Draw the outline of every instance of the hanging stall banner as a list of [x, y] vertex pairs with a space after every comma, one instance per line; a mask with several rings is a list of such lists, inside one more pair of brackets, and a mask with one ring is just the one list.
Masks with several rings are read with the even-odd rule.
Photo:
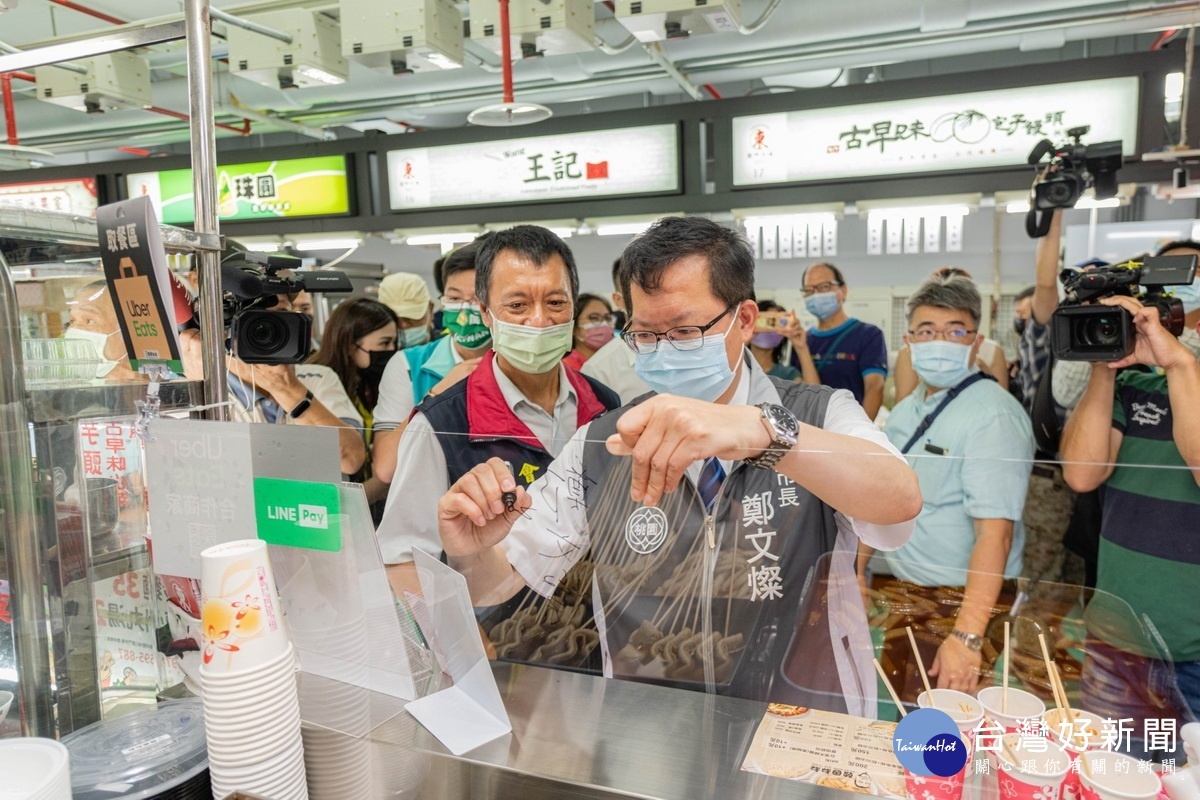
[[738, 117], [733, 118], [734, 185], [745, 186], [1023, 165], [1034, 145], [1044, 137], [1059, 145], [1067, 140], [1067, 129], [1087, 125], [1091, 128], [1083, 143], [1122, 140], [1124, 156], [1136, 155], [1139, 112], [1139, 78], [1121, 77], [1050, 85]]
[[183, 373], [173, 302], [165, 302], [163, 293], [171, 284], [159, 227], [153, 207], [147, 198], [142, 197], [103, 206], [96, 212], [102, 262], [132, 369], [139, 370], [148, 365], [162, 364], [177, 374]]
[[96, 182], [94, 178], [0, 185], [0, 206], [23, 208], [33, 208], [90, 217], [94, 217], [98, 206]]
[[386, 153], [391, 207], [394, 211], [516, 202], [541, 202], [566, 199], [676, 193], [680, 190], [679, 133], [676, 123], [632, 128], [564, 134], [392, 151]]
[[[338, 155], [278, 161], [253, 162], [218, 167], [216, 176], [219, 220], [227, 221], [347, 215], [350, 211], [346, 156]], [[158, 172], [128, 174], [126, 178], [128, 197], [148, 196], [165, 224], [187, 224], [194, 221], [193, 178], [190, 168]]]

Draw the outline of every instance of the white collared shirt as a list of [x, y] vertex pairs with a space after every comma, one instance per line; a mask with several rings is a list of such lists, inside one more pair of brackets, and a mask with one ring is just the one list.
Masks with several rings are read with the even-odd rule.
[[[385, 511], [376, 533], [385, 564], [411, 562], [414, 546], [436, 556], [443, 551], [438, 531], [437, 502], [450, 486], [445, 454], [427, 417], [418, 411], [402, 434], [397, 455], [397, 467], [389, 490]], [[528, 400], [512, 381], [505, 376], [493, 358], [492, 368], [506, 404], [551, 455], [557, 458], [577, 431], [578, 396], [560, 364], [559, 393], [552, 415]]]

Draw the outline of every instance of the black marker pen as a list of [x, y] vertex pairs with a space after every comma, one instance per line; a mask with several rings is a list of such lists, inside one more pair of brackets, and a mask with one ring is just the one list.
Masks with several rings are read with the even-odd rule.
[[[502, 500], [507, 510], [513, 510], [517, 498], [515, 490], [514, 491], [504, 492], [502, 496]], [[508, 461], [504, 461], [505, 464], [510, 474], [515, 476], [512, 464]]]

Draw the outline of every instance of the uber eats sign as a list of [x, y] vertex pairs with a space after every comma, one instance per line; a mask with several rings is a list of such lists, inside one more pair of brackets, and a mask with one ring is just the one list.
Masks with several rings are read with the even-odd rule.
[[298, 481], [258, 477], [254, 479], [254, 488], [258, 538], [272, 544], [336, 552], [341, 550], [340, 508], [339, 487], [333, 484]]

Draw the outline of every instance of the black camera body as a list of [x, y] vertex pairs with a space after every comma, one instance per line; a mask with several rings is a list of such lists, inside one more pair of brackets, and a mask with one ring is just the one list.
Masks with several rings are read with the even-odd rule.
[[247, 364], [299, 364], [308, 357], [312, 332], [312, 319], [307, 315], [295, 312], [271, 310], [278, 304], [278, 295], [302, 292], [351, 292], [353, 287], [345, 273], [330, 271], [280, 273], [300, 268], [300, 259], [291, 256], [234, 251], [227, 254], [221, 263], [226, 352]]
[[1026, 221], [1027, 232], [1033, 239], [1045, 236], [1049, 229], [1051, 210], [1073, 207], [1087, 188], [1092, 187], [1098, 200], [1114, 197], [1118, 190], [1117, 173], [1122, 165], [1122, 142], [1118, 140], [1088, 145], [1081, 144], [1081, 139], [1090, 129], [1088, 125], [1067, 130], [1072, 142], [1057, 147], [1048, 139], [1041, 140], [1028, 155], [1028, 164], [1037, 166], [1049, 155], [1049, 162], [1032, 187], [1029, 210]]
[[1179, 300], [1166, 294], [1165, 287], [1190, 284], [1195, 276], [1197, 256], [1153, 256], [1087, 271], [1074, 268], [1064, 270], [1060, 276], [1066, 290], [1066, 297], [1051, 319], [1051, 334], [1055, 358], [1066, 361], [1110, 362], [1125, 358], [1134, 351], [1136, 333], [1132, 315], [1123, 308], [1103, 305], [1083, 305], [1089, 301], [1109, 296], [1124, 295], [1138, 298], [1144, 306], [1157, 309], [1162, 326], [1178, 337], [1184, 330], [1184, 309]]

